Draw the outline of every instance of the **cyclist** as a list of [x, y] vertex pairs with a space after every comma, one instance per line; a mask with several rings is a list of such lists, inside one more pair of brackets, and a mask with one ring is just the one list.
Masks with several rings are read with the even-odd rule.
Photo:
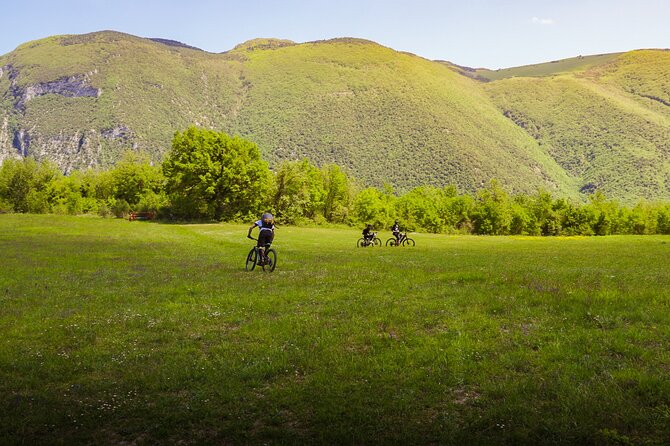
[[400, 229], [399, 224], [397, 220], [396, 219], [391, 229], [393, 235], [396, 239], [396, 245], [398, 245], [400, 241]]
[[259, 234], [257, 243], [261, 260], [260, 265], [266, 264], [265, 249], [267, 245], [268, 248], [273, 241], [275, 228], [273, 215], [269, 213], [263, 213], [261, 219], [255, 222], [249, 229], [247, 237], [253, 239], [250, 234], [255, 227], [259, 227]]
[[374, 233], [372, 230], [372, 225], [368, 224], [367, 225], [364, 229], [363, 228], [362, 235], [363, 237], [366, 242], [371, 242], [374, 237]]

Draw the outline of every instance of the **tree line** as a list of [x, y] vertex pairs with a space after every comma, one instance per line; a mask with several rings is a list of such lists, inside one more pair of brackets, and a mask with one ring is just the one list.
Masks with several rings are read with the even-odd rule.
[[336, 223], [355, 225], [371, 224], [378, 229], [388, 228], [397, 219], [405, 230], [439, 233], [464, 233], [498, 235], [599, 235], [622, 234], [670, 234], [670, 204], [641, 202], [631, 207], [624, 206], [598, 192], [590, 196], [587, 203], [579, 203], [541, 191], [531, 194], [509, 195], [495, 180], [474, 194], [462, 194], [454, 187], [419, 186], [403, 194], [396, 194], [390, 186], [362, 188], [336, 164], [329, 164], [319, 167], [306, 160], [283, 162], [273, 172], [261, 157], [258, 147], [248, 140], [209, 130], [192, 127], [174, 136], [171, 150], [163, 163], [155, 166], [146, 155], [128, 151], [112, 169], [76, 170], [65, 176], [51, 161], [38, 162], [31, 158], [4, 161], [0, 169], [0, 212], [78, 214], [124, 217], [131, 211], [156, 211], [160, 218], [184, 220], [253, 221], [261, 212], [271, 211], [281, 223], [298, 225]]

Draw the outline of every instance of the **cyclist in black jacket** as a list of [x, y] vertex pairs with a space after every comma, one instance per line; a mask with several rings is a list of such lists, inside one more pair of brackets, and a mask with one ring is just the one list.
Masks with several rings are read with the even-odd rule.
[[396, 239], [396, 245], [398, 245], [400, 241], [400, 229], [398, 221], [396, 220], [391, 228], [393, 235]]
[[249, 229], [247, 238], [252, 238], [251, 235], [252, 230], [257, 227], [259, 228], [259, 234], [257, 244], [261, 259], [261, 265], [266, 262], [265, 251], [266, 245], [268, 248], [273, 241], [275, 228], [273, 215], [269, 213], [264, 213], [261, 217], [261, 219], [255, 222]]
[[362, 234], [363, 238], [368, 242], [372, 240], [374, 237], [374, 233], [372, 230], [372, 225], [369, 224], [363, 229]]

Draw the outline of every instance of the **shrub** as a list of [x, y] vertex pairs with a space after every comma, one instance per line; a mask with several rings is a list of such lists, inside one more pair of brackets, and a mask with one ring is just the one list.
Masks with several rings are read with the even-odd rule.
[[660, 234], [670, 234], [670, 206], [667, 205], [659, 210], [657, 220], [657, 232]]
[[44, 191], [38, 191], [32, 188], [27, 194], [25, 199], [26, 203], [26, 211], [30, 213], [40, 214], [50, 212], [50, 207], [47, 195]]
[[111, 216], [112, 212], [110, 208], [107, 204], [107, 203], [103, 201], [99, 204], [98, 211], [98, 215], [105, 218]]
[[129, 214], [130, 210], [130, 206], [126, 200], [122, 199], [116, 199], [112, 201], [110, 208], [115, 217], [120, 218], [126, 218]]
[[142, 195], [137, 205], [133, 208], [137, 211], [145, 212], [146, 211], [153, 211], [158, 212], [167, 207], [168, 203], [167, 197], [162, 193], [156, 193], [152, 191], [149, 191]]
[[1, 197], [0, 198], [0, 214], [5, 213], [10, 213], [14, 211], [12, 204], [7, 200]]

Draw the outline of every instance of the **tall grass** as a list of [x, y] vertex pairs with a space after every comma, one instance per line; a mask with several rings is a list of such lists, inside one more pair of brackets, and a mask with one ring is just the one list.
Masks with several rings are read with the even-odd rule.
[[76, 217], [5, 215], [0, 216], [0, 444], [178, 443], [187, 444], [255, 443], [572, 444], [663, 444], [670, 436], [670, 311], [670, 277], [667, 270], [669, 236], [573, 238], [478, 237], [413, 234], [417, 248], [356, 249], [357, 230], [280, 227], [275, 238], [280, 261], [274, 273], [244, 272], [244, 257], [250, 246], [244, 225], [169, 225]]

